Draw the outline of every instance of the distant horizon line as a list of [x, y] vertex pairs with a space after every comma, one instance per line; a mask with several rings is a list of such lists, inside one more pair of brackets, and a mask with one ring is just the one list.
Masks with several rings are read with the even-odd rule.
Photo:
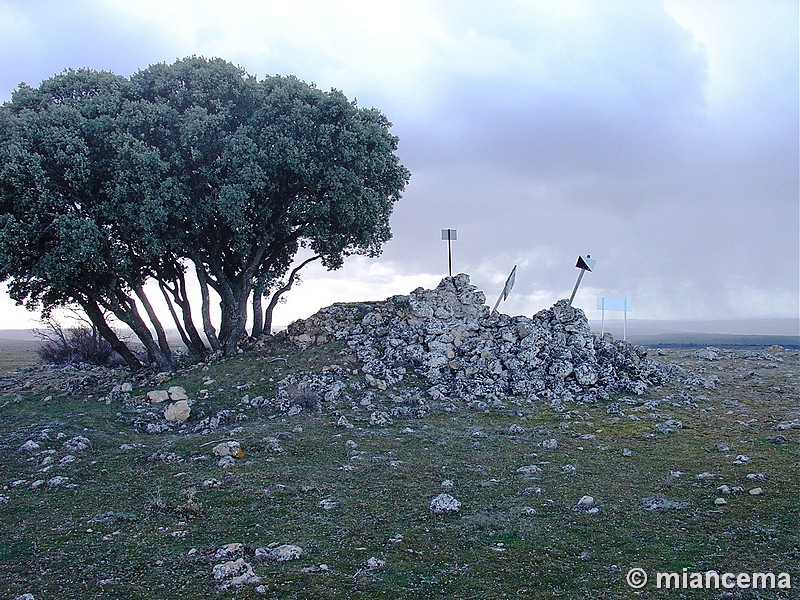
[[[666, 333], [708, 333], [721, 334], [730, 333], [736, 335], [775, 335], [800, 336], [800, 317], [739, 317], [668, 319], [651, 319], [633, 318], [629, 316], [627, 320], [628, 328], [639, 329], [646, 327], [662, 330]], [[39, 327], [19, 328], [0, 328], [0, 338], [7, 334], [30, 336], [37, 340], [35, 332], [39, 330], [46, 331], [46, 326]], [[625, 320], [622, 314], [614, 312], [603, 319], [605, 324], [615, 330], [623, 326]], [[770, 324], [769, 331], [746, 331], [748, 322], [753, 325], [758, 324], [762, 326]], [[589, 323], [593, 330], [599, 330], [603, 321], [599, 319], [589, 319]], [[274, 331], [283, 331], [292, 322], [284, 324], [274, 324]], [[693, 329], [685, 329], [690, 326], [712, 327], [712, 331], [700, 331]], [[177, 329], [164, 328], [171, 333], [177, 335]], [[731, 326], [732, 330], [728, 333], [720, 327]], [[117, 329], [128, 331], [124, 326]], [[675, 327], [679, 328], [676, 332]]]

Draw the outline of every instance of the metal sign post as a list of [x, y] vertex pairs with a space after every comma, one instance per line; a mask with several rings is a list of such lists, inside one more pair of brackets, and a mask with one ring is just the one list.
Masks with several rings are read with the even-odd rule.
[[497, 301], [492, 310], [492, 313], [496, 312], [497, 308], [502, 300], [506, 300], [512, 289], [515, 282], [515, 277], [517, 266], [515, 265], [512, 270]]
[[596, 260], [591, 258], [591, 255], [588, 254], [584, 256], [579, 256], [575, 266], [580, 269], [580, 272], [570, 297], [569, 304], [571, 305], [583, 277], [586, 271], [592, 271], [596, 263]]
[[631, 300], [626, 298], [606, 297], [597, 297], [597, 309], [601, 310], [601, 338], [604, 333], [604, 310], [623, 311], [624, 315], [623, 332], [623, 340], [626, 341], [627, 337], [627, 312], [632, 311], [632, 305]]
[[448, 228], [449, 229], [441, 229], [441, 240], [447, 240], [448, 244], [448, 271], [449, 277], [452, 277], [452, 255], [451, 242], [457, 240], [457, 230]]

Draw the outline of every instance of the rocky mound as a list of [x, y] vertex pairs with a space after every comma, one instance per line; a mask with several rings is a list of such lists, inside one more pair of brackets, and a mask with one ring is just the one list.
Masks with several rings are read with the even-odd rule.
[[650, 385], [662, 383], [669, 370], [647, 358], [645, 348], [614, 340], [608, 333], [601, 338], [592, 334], [585, 313], [563, 300], [531, 317], [490, 314], [484, 294], [471, 284], [467, 274], [444, 278], [435, 290], [418, 289], [407, 295], [394, 296], [383, 302], [336, 304], [321, 310], [310, 318], [292, 323], [287, 330], [288, 337], [303, 346], [317, 345], [336, 340], [344, 341], [359, 355], [369, 386], [380, 389], [390, 387], [412, 374], [423, 377], [430, 386], [428, 391], [434, 398], [449, 397], [470, 401], [480, 397], [495, 399], [511, 396], [567, 400], [571, 397], [587, 401], [621, 392], [640, 394]]

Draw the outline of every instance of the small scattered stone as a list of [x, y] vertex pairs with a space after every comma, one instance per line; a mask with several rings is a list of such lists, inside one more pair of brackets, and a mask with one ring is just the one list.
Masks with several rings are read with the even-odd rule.
[[763, 481], [767, 478], [765, 473], [751, 473], [746, 476], [748, 480], [755, 481]]
[[147, 396], [151, 403], [154, 404], [160, 403], [169, 400], [169, 395], [168, 391], [164, 390], [152, 390], [147, 393]]
[[56, 476], [48, 480], [47, 483], [48, 487], [68, 487], [69, 477], [60, 476]]
[[764, 491], [761, 487], [758, 487], [751, 489], [748, 493], [753, 496], [761, 495], [765, 492]]
[[595, 499], [595, 498], [589, 495], [583, 495], [578, 501], [573, 510], [590, 514], [596, 514], [600, 512], [600, 508]]
[[225, 441], [227, 442], [222, 442], [216, 445], [212, 448], [212, 453], [217, 456], [222, 457], [226, 457], [230, 456], [239, 458], [243, 456], [243, 452], [240, 443], [237, 441]]
[[454, 484], [452, 480], [446, 479], [441, 482], [440, 487], [445, 488], [451, 488], [455, 485]]
[[214, 559], [220, 559], [231, 558], [235, 556], [243, 554], [244, 550], [244, 545], [241, 543], [229, 543], [218, 548], [214, 556]]
[[338, 503], [335, 499], [331, 498], [324, 498], [318, 503], [318, 507], [322, 508], [324, 510], [330, 510], [336, 507]]
[[377, 570], [381, 569], [385, 567], [386, 561], [375, 557], [370, 557], [364, 564], [365, 568], [369, 570]]
[[524, 428], [517, 424], [512, 424], [509, 428], [508, 433], [511, 435], [519, 435], [524, 433], [525, 432]]
[[728, 504], [727, 503], [727, 501], [725, 498], [721, 497], [717, 497], [714, 502], [714, 504], [719, 506]]
[[431, 500], [429, 507], [430, 511], [436, 514], [459, 512], [461, 506], [461, 502], [449, 494], [440, 494]]
[[542, 469], [536, 465], [527, 465], [517, 468], [516, 472], [524, 476], [529, 477], [534, 477], [539, 475], [542, 473]]
[[681, 510], [689, 507], [688, 503], [668, 499], [662, 496], [656, 496], [652, 497], [647, 497], [642, 499], [642, 504], [645, 509], [650, 511], [661, 510]]
[[673, 432], [677, 429], [681, 429], [683, 426], [681, 421], [674, 419], [667, 419], [669, 420], [659, 423], [657, 423], [655, 427], [656, 431], [661, 434], [668, 434]]
[[221, 457], [217, 463], [218, 466], [226, 469], [235, 466], [235, 458], [229, 455]]
[[83, 436], [76, 436], [63, 443], [63, 447], [70, 452], [80, 452], [89, 448], [91, 444], [90, 440]]
[[212, 573], [214, 579], [221, 582], [217, 587], [221, 592], [231, 587], [241, 587], [245, 585], [258, 583], [262, 580], [254, 573], [251, 565], [245, 562], [243, 558], [239, 558], [234, 561], [229, 561], [214, 566]]
[[631, 457], [635, 454], [634, 453], [631, 449], [627, 448], [623, 448], [622, 455], [625, 457]]
[[264, 556], [266, 559], [278, 562], [286, 562], [299, 559], [303, 554], [303, 550], [299, 546], [288, 544], [272, 544], [267, 547]]
[[263, 440], [264, 442], [264, 450], [269, 453], [274, 454], [280, 454], [284, 452], [284, 450], [277, 438], [273, 436], [269, 436]]
[[556, 450], [558, 446], [558, 443], [556, 439], [552, 438], [550, 439], [546, 439], [541, 442], [541, 447], [546, 450]]
[[720, 357], [720, 353], [719, 349], [708, 347], [701, 350], [695, 351], [695, 356], [700, 359], [711, 361], [716, 360]]
[[171, 386], [168, 390], [169, 399], [174, 402], [179, 401], [188, 400], [188, 396], [184, 388], [180, 386]]
[[29, 452], [33, 452], [39, 450], [40, 446], [39, 444], [32, 440], [28, 440], [18, 448], [18, 451], [26, 453]]
[[124, 443], [119, 446], [119, 450], [122, 451], [128, 451], [134, 449], [141, 448], [145, 448], [144, 444], [138, 443]]
[[740, 454], [736, 456], [735, 461], [734, 459], [733, 464], [739, 465], [748, 463], [751, 459], [749, 456]]
[[371, 413], [369, 422], [370, 426], [377, 427], [384, 427], [392, 424], [392, 420], [388, 413], [381, 411], [376, 411]]

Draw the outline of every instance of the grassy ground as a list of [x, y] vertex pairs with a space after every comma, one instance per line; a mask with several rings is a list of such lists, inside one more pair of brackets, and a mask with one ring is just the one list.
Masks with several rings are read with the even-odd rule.
[[38, 361], [38, 355], [34, 349], [0, 349], [0, 376], [11, 374], [21, 367], [35, 365]]
[[[0, 598], [30, 592], [37, 598], [654, 598], [718, 598], [721, 592], [657, 590], [652, 582], [636, 594], [625, 583], [629, 568], [642, 567], [654, 578], [656, 571], [789, 572], [794, 589], [734, 595], [738, 598], [800, 598], [800, 429], [777, 430], [778, 423], [800, 419], [798, 352], [769, 352], [782, 362], [747, 357], [740, 351], [716, 361], [699, 361], [691, 350], [670, 350], [660, 360], [681, 362], [705, 378], [719, 377], [716, 389], [678, 386], [652, 389], [642, 397], [585, 405], [574, 405], [559, 413], [543, 403], [481, 413], [464, 409], [375, 428], [351, 413], [352, 430], [337, 425], [338, 415], [325, 411], [288, 416], [262, 410], [247, 410], [248, 418], [208, 434], [178, 433], [138, 434], [131, 422], [140, 414], [135, 407], [33, 387], [0, 395], [0, 437], [5, 455], [0, 468]], [[238, 409], [242, 394], [268, 396], [282, 377], [298, 370], [320, 370], [327, 364], [348, 361], [337, 346], [298, 352], [282, 346], [187, 372], [160, 386], [183, 385], [193, 399], [205, 388], [210, 396], [195, 403], [190, 423], [223, 409]], [[232, 542], [241, 542], [263, 586], [218, 592], [212, 574], [215, 549]], [[255, 560], [253, 550], [273, 543], [299, 545], [305, 552], [299, 560], [285, 563]], [[210, 453], [215, 441], [239, 440], [245, 455], [223, 470]], [[428, 504], [439, 493], [449, 493], [463, 503], [458, 514], [432, 515]], [[596, 515], [573, 510], [581, 496], [592, 495], [601, 509]], [[69, 452], [62, 443], [78, 434], [91, 440], [87, 450]], [[680, 508], [648, 510], [648, 499], [675, 501]], [[27, 454], [17, 450], [27, 439], [38, 440], [39, 450]], [[31, 487], [56, 476], [68, 477], [66, 485]], [[526, 465], [539, 465], [542, 473], [528, 477], [516, 471]], [[365, 567], [371, 557], [386, 561], [382, 569]], [[55, 467], [40, 473], [48, 449]], [[726, 496], [716, 489], [722, 485], [742, 489]], [[556, 439], [556, 449], [542, 448], [543, 440]], [[143, 386], [132, 393], [140, 397], [155, 386]], [[277, 452], [267, 439], [276, 438], [284, 451]], [[766, 474], [763, 480], [747, 479], [753, 472]], [[673, 419], [673, 432], [658, 432]], [[750, 460], [734, 465], [741, 454]], [[75, 461], [60, 464], [69, 453]]]

